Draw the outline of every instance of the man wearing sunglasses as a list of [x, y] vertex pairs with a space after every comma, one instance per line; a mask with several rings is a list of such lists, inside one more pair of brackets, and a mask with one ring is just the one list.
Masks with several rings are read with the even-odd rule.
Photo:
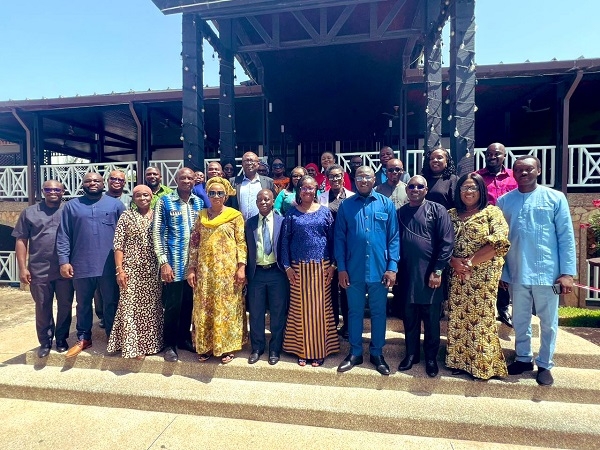
[[402, 162], [398, 159], [394, 158], [388, 161], [385, 168], [387, 176], [386, 182], [375, 187], [375, 191], [378, 192], [387, 197], [394, 203], [396, 210], [408, 202], [408, 199], [406, 191], [406, 184], [401, 180], [405, 174]]
[[77, 296], [76, 314], [77, 318], [77, 334], [78, 342], [67, 352], [66, 357], [73, 357], [92, 345], [91, 335], [92, 321], [92, 299], [97, 288], [101, 292], [103, 303], [103, 314], [106, 335], [110, 336], [118, 302], [119, 291], [115, 276], [116, 270], [114, 261], [113, 242], [116, 224], [125, 207], [123, 203], [103, 193], [104, 189], [104, 178], [98, 173], [90, 172], [84, 175], [82, 185], [84, 195], [67, 202], [62, 209], [61, 220], [57, 234], [56, 245], [61, 275], [65, 278], [73, 279], [73, 283]]
[[[61, 353], [68, 350], [67, 340], [72, 318], [72, 305], [74, 293], [72, 281], [61, 276], [56, 249], [56, 236], [60, 219], [60, 212], [64, 190], [63, 184], [55, 180], [47, 180], [43, 185], [44, 200], [38, 204], [30, 206], [21, 213], [12, 234], [17, 239], [15, 248], [21, 284], [30, 285], [30, 292], [35, 303], [36, 330], [40, 346], [36, 356], [43, 358], [49, 355], [53, 338], [56, 337], [56, 350]], [[57, 302], [57, 314], [55, 322], [53, 315], [53, 300], [56, 295]], [[30, 258], [27, 262], [27, 252]]]
[[[380, 149], [379, 155], [380, 165], [381, 163], [380, 169], [376, 174], [376, 180], [375, 184], [376, 186], [384, 184], [387, 180], [388, 175], [387, 172], [387, 163], [392, 159], [396, 157], [394, 152], [392, 148], [388, 146], [385, 146]], [[408, 173], [403, 170], [400, 176], [400, 181], [407, 184], [410, 177]], [[403, 169], [402, 161], [400, 164]]]
[[126, 178], [125, 173], [119, 170], [115, 170], [110, 172], [108, 182], [108, 189], [106, 194], [121, 201], [128, 210], [132, 201], [131, 195], [124, 193], [124, 189], [126, 182]]
[[401, 371], [411, 370], [413, 364], [420, 363], [420, 339], [421, 321], [424, 325], [424, 353], [426, 362], [425, 367], [428, 376], [435, 377], [438, 373], [437, 357], [440, 345], [440, 312], [444, 294], [442, 275], [451, 258], [454, 245], [454, 229], [446, 208], [440, 204], [425, 199], [428, 190], [425, 178], [421, 176], [413, 176], [409, 181], [406, 190], [409, 202], [400, 208], [397, 213], [399, 222], [401, 255], [399, 269], [399, 277], [404, 308], [403, 321], [404, 325], [406, 353], [398, 368]]

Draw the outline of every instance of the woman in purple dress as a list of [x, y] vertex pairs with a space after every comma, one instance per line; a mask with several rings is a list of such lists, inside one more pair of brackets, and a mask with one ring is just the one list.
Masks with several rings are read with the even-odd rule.
[[315, 367], [321, 366], [327, 356], [340, 350], [333, 313], [331, 298], [331, 283], [335, 269], [332, 244], [333, 218], [329, 209], [316, 202], [317, 186], [315, 179], [309, 176], [303, 176], [296, 186], [296, 206], [288, 211], [283, 224], [282, 237], [281, 260], [290, 284], [290, 304], [283, 345], [284, 350], [298, 356], [298, 364], [303, 367], [309, 362]]

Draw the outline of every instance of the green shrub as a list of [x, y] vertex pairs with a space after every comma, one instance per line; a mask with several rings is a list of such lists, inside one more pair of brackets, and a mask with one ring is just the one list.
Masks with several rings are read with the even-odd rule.
[[559, 325], [563, 326], [578, 327], [587, 327], [600, 328], [600, 309], [590, 309], [570, 307], [559, 307]]

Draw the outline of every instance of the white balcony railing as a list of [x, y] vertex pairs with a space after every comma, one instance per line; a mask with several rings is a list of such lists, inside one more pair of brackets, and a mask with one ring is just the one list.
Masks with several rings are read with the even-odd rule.
[[0, 283], [14, 283], [19, 282], [18, 270], [16, 260], [16, 253], [13, 251], [0, 251]]
[[[127, 179], [124, 191], [130, 194], [136, 184], [137, 162], [128, 162], [124, 163], [41, 165], [41, 182], [50, 179], [55, 179], [62, 182], [66, 188], [65, 199], [82, 195], [81, 181], [85, 173], [92, 171], [100, 173], [107, 181], [109, 172], [116, 169], [126, 173]], [[600, 189], [600, 144], [569, 146], [568, 188], [592, 187]], [[541, 184], [551, 186], [555, 183], [557, 161], [556, 146], [528, 146], [526, 147], [508, 147], [506, 164], [510, 167], [518, 156], [527, 155], [535, 155], [542, 161]], [[24, 166], [0, 166], [0, 200], [28, 200], [28, 168]], [[346, 170], [350, 170], [349, 160], [354, 156], [360, 156], [365, 164], [377, 171], [380, 167], [378, 152], [346, 152], [337, 154], [338, 163]], [[175, 174], [183, 165], [182, 160], [154, 160], [149, 162], [161, 171], [164, 184], [175, 188]], [[420, 173], [422, 166], [423, 150], [408, 150], [404, 164], [406, 170], [412, 175]], [[485, 166], [484, 148], [477, 148], [473, 155], [475, 169]], [[241, 170], [240, 158], [236, 158], [240, 172]], [[206, 164], [217, 159], [206, 159]]]
[[137, 162], [130, 162], [128, 163], [111, 163], [89, 164], [67, 164], [41, 165], [41, 182], [52, 179], [61, 182], [65, 187], [65, 198], [71, 198], [79, 196], [83, 194], [82, 185], [82, 180], [85, 174], [89, 172], [96, 172], [102, 175], [105, 181], [105, 187], [108, 182], [109, 173], [114, 170], [120, 170], [124, 172], [126, 176], [126, 181], [124, 189], [124, 193], [131, 193], [136, 184]]
[[0, 200], [8, 199], [15, 200], [28, 200], [27, 166], [0, 166]]

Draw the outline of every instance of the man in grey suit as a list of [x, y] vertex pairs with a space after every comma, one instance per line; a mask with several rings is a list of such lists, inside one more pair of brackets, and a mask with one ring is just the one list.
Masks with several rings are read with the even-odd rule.
[[248, 251], [248, 257], [246, 271], [248, 282], [248, 307], [250, 318], [250, 337], [252, 350], [248, 360], [249, 365], [256, 363], [264, 352], [266, 343], [265, 334], [265, 317], [267, 302], [269, 306], [271, 338], [269, 344], [269, 364], [274, 365], [279, 361], [287, 312], [289, 292], [287, 278], [283, 269], [277, 262], [279, 251], [280, 233], [284, 218], [273, 213], [273, 192], [268, 189], [263, 189], [258, 192], [256, 203], [259, 213], [248, 219], [245, 225], [245, 235]]
[[258, 192], [263, 189], [269, 189], [275, 194], [273, 179], [265, 176], [257, 174], [259, 160], [258, 156], [252, 152], [246, 152], [242, 158], [242, 163], [243, 175], [239, 175], [229, 180], [236, 192], [236, 196], [230, 197], [231, 206], [241, 212], [245, 221], [254, 216], [259, 212], [256, 202]]

